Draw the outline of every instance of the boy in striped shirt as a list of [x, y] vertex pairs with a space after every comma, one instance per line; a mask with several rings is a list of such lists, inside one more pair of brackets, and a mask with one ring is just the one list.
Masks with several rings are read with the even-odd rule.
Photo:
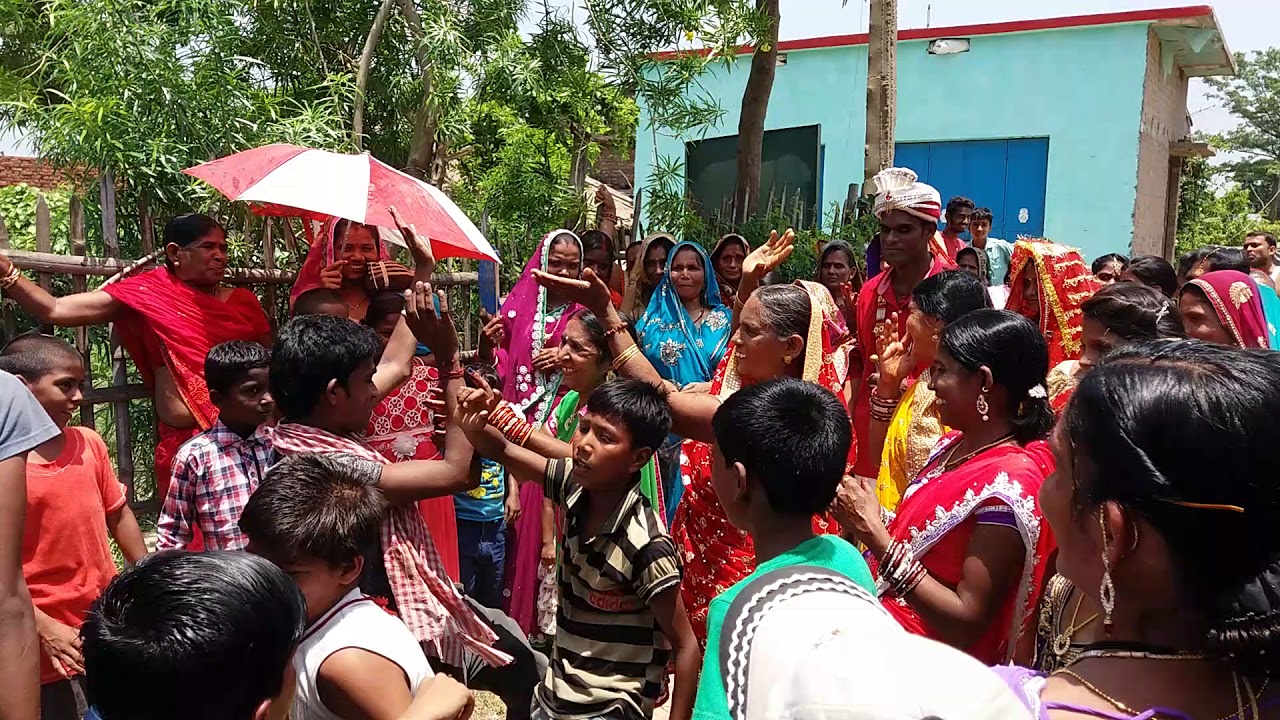
[[667, 436], [671, 423], [670, 409], [660, 390], [636, 380], [613, 380], [602, 385], [588, 398], [586, 411], [571, 442], [573, 457], [548, 459], [518, 445], [487, 424], [498, 397], [481, 381], [475, 390], [462, 390], [455, 418], [479, 454], [504, 464], [513, 477], [541, 479], [546, 495], [565, 517], [559, 549], [557, 631], [547, 678], [537, 691], [533, 717], [559, 720], [606, 717], [612, 720], [649, 720], [660, 695], [668, 659], [674, 654], [676, 671], [670, 717], [674, 720], [689, 720], [701, 656], [679, 596], [680, 572], [678, 553], [661, 520], [639, 490], [639, 472]]

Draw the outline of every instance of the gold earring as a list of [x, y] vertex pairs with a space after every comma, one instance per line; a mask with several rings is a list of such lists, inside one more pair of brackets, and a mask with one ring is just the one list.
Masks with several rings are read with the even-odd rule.
[[1115, 589], [1110, 570], [1108, 535], [1105, 520], [1105, 506], [1099, 508], [1099, 521], [1103, 544], [1102, 559], [1104, 570], [1099, 593], [1100, 599], [1104, 612], [1103, 624], [1105, 636], [1110, 637], [1114, 629], [1112, 614], [1115, 606]]
[[989, 421], [989, 405], [985, 397], [986, 388], [979, 395], [976, 402], [976, 407], [977, 411], [980, 415], [983, 422]]
[[793, 358], [789, 355], [784, 355], [784, 362], [785, 364], [789, 364], [791, 363]]

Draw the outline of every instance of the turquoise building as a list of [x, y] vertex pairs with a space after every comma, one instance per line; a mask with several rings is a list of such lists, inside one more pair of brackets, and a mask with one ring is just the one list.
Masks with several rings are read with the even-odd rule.
[[[961, 194], [995, 211], [994, 236], [1042, 235], [1082, 248], [1087, 259], [1108, 252], [1170, 256], [1173, 251], [1178, 182], [1184, 157], [1208, 153], [1207, 147], [1189, 140], [1191, 125], [1186, 104], [1190, 77], [1234, 74], [1235, 66], [1211, 7], [1197, 6], [966, 26], [901, 30], [897, 49], [898, 85], [895, 165], [910, 167], [948, 197]], [[779, 64], [767, 115], [761, 195], [800, 192], [807, 202], [829, 208], [863, 180], [868, 36], [860, 34], [779, 42]], [[660, 156], [681, 162], [692, 194], [706, 212], [721, 205], [732, 184], [739, 107], [750, 64], [744, 55], [729, 67], [714, 66], [699, 80], [699, 89], [717, 98], [726, 114], [697, 138], [677, 138], [646, 131], [648, 116], [642, 105], [635, 157], [637, 186], [646, 187]]]

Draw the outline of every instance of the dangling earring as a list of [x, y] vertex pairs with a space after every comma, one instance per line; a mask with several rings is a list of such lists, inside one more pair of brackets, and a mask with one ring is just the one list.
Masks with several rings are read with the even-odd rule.
[[1107, 637], [1111, 636], [1114, 628], [1112, 616], [1115, 604], [1115, 589], [1110, 570], [1108, 535], [1105, 522], [1105, 508], [1099, 508], [1099, 520], [1103, 545], [1102, 560], [1104, 567], [1104, 571], [1100, 589], [1100, 599], [1104, 612], [1103, 624], [1104, 632]]
[[977, 412], [979, 413], [983, 422], [989, 421], [989, 406], [985, 396], [986, 388], [984, 388], [977, 398], [976, 405]]

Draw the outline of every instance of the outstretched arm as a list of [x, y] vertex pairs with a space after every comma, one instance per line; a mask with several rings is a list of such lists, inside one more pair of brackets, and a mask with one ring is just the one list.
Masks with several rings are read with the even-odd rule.
[[[69, 327], [106, 323], [114, 319], [121, 306], [112, 296], [100, 290], [73, 294], [59, 298], [55, 297], [27, 278], [19, 275], [14, 283], [5, 289], [6, 293], [41, 323]], [[0, 278], [8, 277], [16, 268], [8, 257], [0, 253]]]
[[0, 461], [0, 549], [0, 621], [0, 680], [0, 718], [7, 720], [28, 720], [39, 716], [39, 649], [34, 622], [33, 605], [24, 580], [21, 561], [21, 548], [26, 505], [25, 452]]
[[608, 340], [612, 357], [627, 359], [616, 369], [621, 375], [652, 384], [667, 393], [673, 419], [672, 431], [685, 438], [708, 442], [713, 441], [711, 420], [721, 401], [708, 394], [676, 393], [641, 352], [632, 349], [636, 346], [629, 333], [616, 330], [623, 325], [620, 314], [611, 304], [607, 286], [588, 268], [583, 273], [581, 280], [566, 279], [535, 271], [534, 274], [543, 285], [559, 289], [573, 300], [587, 307], [602, 320], [609, 334]]
[[[418, 341], [413, 329], [402, 319], [395, 328], [385, 348], [374, 375], [373, 381], [380, 399], [391, 393], [410, 377], [412, 370], [412, 360], [416, 352]], [[388, 209], [409, 246], [415, 264], [415, 283], [429, 283], [436, 263], [429, 240], [417, 234], [415, 227], [405, 224], [397, 210], [393, 207]]]

